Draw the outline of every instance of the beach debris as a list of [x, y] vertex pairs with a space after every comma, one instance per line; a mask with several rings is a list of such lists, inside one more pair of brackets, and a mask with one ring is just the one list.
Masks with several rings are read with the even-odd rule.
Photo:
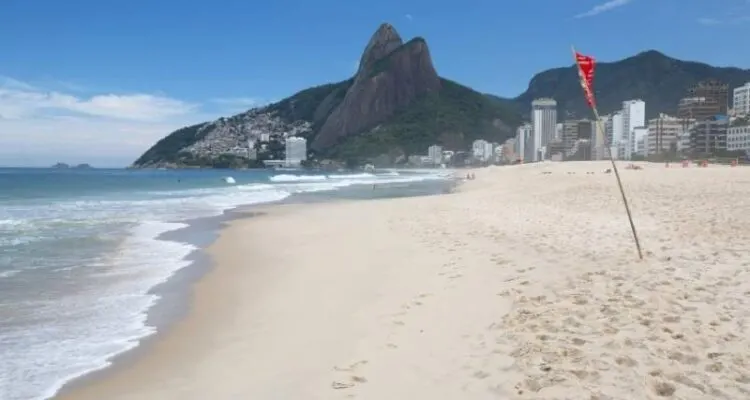
[[347, 383], [335, 381], [333, 382], [332, 383], [332, 388], [335, 389], [347, 389], [352, 387], [356, 384], [352, 383]]
[[612, 173], [612, 169], [610, 168], [607, 169], [603, 172], [606, 173], [608, 173], [606, 174]]

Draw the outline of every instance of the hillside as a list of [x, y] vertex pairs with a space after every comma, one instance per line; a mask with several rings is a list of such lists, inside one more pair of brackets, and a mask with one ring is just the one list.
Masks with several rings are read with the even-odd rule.
[[[418, 37], [404, 43], [391, 24], [382, 24], [370, 39], [363, 53], [357, 73], [350, 79], [303, 90], [279, 102], [230, 117], [183, 128], [170, 134], [155, 144], [134, 163], [133, 167], [185, 167], [192, 166], [225, 167], [254, 166], [264, 159], [277, 159], [283, 155], [283, 139], [289, 136], [305, 137], [315, 158], [339, 160], [357, 164], [377, 159], [382, 163], [397, 162], [412, 154], [425, 154], [428, 146], [438, 143], [448, 149], [465, 150], [473, 140], [480, 138], [501, 142], [514, 135], [514, 129], [520, 122], [520, 117], [509, 103], [497, 100], [439, 76], [434, 68], [426, 40]], [[246, 159], [248, 142], [258, 142], [262, 134], [269, 134], [271, 138], [254, 163]]]
[[[686, 90], [698, 82], [710, 79], [715, 79], [729, 85], [731, 98], [731, 90], [750, 81], [750, 70], [730, 67], [716, 67], [703, 63], [675, 59], [654, 50], [650, 50], [616, 62], [603, 62], [597, 65], [595, 81], [595, 91], [600, 112], [606, 114], [621, 108], [622, 101], [630, 99], [643, 99], [647, 105], [647, 118], [656, 117], [660, 112], [675, 113], [680, 99], [686, 96]], [[588, 117], [590, 112], [583, 99], [576, 69], [572, 66], [547, 70], [537, 74], [532, 78], [526, 91], [514, 99], [502, 99], [515, 103], [516, 110], [528, 116], [531, 102], [535, 99], [542, 97], [553, 97], [558, 103], [560, 113], [567, 112], [578, 117]]]

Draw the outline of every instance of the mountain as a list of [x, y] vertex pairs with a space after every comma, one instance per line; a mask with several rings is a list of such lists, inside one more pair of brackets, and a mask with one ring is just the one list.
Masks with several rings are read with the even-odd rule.
[[232, 116], [183, 128], [170, 134], [155, 144], [134, 163], [134, 167], [189, 166], [235, 167], [247, 165], [248, 142], [260, 143], [260, 139], [269, 139], [261, 146], [256, 144], [258, 160], [283, 158], [283, 141], [287, 136], [305, 137], [315, 157], [358, 163], [377, 159], [382, 163], [398, 162], [413, 154], [425, 154], [428, 146], [438, 143], [451, 150], [465, 150], [472, 141], [480, 138], [500, 142], [514, 135], [514, 129], [520, 122], [520, 115], [513, 110], [514, 104], [493, 98], [439, 76], [434, 67], [426, 41], [420, 37], [404, 42], [391, 24], [382, 24], [373, 35], [364, 50], [357, 73], [349, 79], [303, 90], [279, 102]]
[[[678, 60], [654, 50], [649, 50], [616, 62], [602, 62], [597, 64], [594, 87], [600, 114], [610, 113], [621, 108], [622, 101], [632, 99], [643, 99], [646, 104], [647, 118], [655, 117], [661, 112], [675, 114], [680, 99], [687, 96], [687, 89], [701, 81], [713, 79], [729, 85], [730, 95], [732, 89], [750, 81], [750, 70], [731, 67], [715, 67], [704, 63]], [[532, 78], [526, 91], [516, 98], [498, 100], [515, 104], [516, 110], [528, 116], [532, 102], [535, 98], [546, 97], [554, 98], [558, 103], [559, 115], [571, 114], [579, 118], [589, 117], [591, 113], [584, 101], [576, 69], [572, 66], [547, 70], [537, 74]]]

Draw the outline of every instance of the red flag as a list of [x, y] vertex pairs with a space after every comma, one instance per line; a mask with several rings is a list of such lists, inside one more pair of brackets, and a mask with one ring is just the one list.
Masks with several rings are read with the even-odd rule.
[[593, 90], [593, 83], [595, 67], [595, 61], [593, 57], [584, 55], [575, 51], [575, 56], [581, 85], [583, 89], [587, 102], [590, 107], [595, 107], [595, 100]]

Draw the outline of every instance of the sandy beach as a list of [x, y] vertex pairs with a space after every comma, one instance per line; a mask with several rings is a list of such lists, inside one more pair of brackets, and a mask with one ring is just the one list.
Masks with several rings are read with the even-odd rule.
[[603, 174], [608, 162], [572, 162], [484, 168], [452, 195], [266, 207], [262, 214], [233, 221], [209, 250], [216, 265], [194, 288], [190, 315], [148, 345], [138, 359], [57, 397], [65, 400], [274, 399], [750, 399], [750, 168], [712, 165], [704, 168], [643, 164], [644, 170], [621, 170], [646, 258], [639, 262], [613, 174]]

